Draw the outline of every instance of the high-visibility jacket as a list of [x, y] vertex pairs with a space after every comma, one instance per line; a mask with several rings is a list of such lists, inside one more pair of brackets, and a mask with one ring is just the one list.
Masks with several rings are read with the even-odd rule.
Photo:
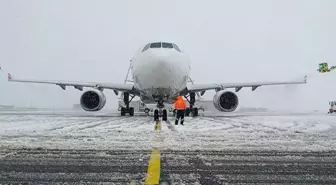
[[178, 110], [185, 110], [187, 107], [187, 105], [185, 101], [182, 96], [178, 96], [178, 98], [176, 102], [174, 104], [175, 109]]

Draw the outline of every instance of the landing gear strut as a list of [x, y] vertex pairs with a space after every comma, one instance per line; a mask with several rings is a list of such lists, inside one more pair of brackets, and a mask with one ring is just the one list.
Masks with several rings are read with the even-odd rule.
[[194, 106], [196, 100], [195, 96], [197, 95], [193, 92], [190, 92], [189, 101], [187, 97], [184, 97], [188, 100], [189, 104], [189, 108], [186, 109], [185, 116], [190, 116], [190, 112], [191, 113], [193, 117], [197, 117], [198, 115], [198, 109], [199, 108], [195, 107]]
[[157, 109], [154, 110], [154, 121], [158, 121], [160, 116], [161, 117], [162, 117], [163, 122], [164, 121], [167, 121], [167, 111], [168, 110], [164, 109], [164, 105], [162, 100], [159, 100], [157, 105]]
[[121, 107], [121, 116], [125, 116], [127, 112], [128, 113], [129, 113], [130, 116], [134, 116], [134, 109], [133, 107], [129, 107], [129, 105], [132, 100], [135, 96], [131, 96], [131, 99], [129, 100], [130, 95], [128, 94], [130, 93], [125, 92], [124, 95], [124, 105], [125, 103], [126, 107]]

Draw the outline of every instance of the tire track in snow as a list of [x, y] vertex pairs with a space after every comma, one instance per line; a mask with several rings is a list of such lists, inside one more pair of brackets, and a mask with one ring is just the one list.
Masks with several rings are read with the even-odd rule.
[[[239, 117], [233, 119], [231, 118], [226, 118], [220, 117], [216, 119], [218, 123], [223, 123], [227, 121], [226, 119], [230, 119], [228, 120], [233, 122], [229, 123], [231, 122], [227, 122], [233, 126], [233, 127], [237, 128], [241, 128], [254, 131], [258, 131], [265, 132], [269, 133], [271, 131], [267, 130], [261, 128], [264, 128], [272, 129], [272, 131], [288, 132], [289, 130], [287, 129], [270, 126], [264, 124], [258, 121]], [[249, 122], [251, 123], [247, 123], [247, 121]], [[241, 125], [236, 125], [239, 124]], [[259, 126], [260, 128], [258, 128]], [[233, 129], [232, 127], [231, 129]], [[229, 130], [228, 128], [227, 130]]]
[[[280, 131], [281, 132], [294, 132], [298, 133], [311, 128], [316, 127], [317, 123], [313, 121], [309, 120], [298, 120], [294, 117], [295, 118], [290, 118], [292, 116], [285, 116], [287, 117], [280, 116], [279, 119], [263, 120], [261, 120], [267, 118], [264, 116], [260, 117], [256, 117], [256, 120], [254, 120], [246, 118], [239, 118], [244, 122], [249, 122], [254, 124], [250, 124], [244, 123], [245, 124], [255, 128], [256, 131], [260, 131], [267, 132], [267, 133]], [[280, 124], [281, 123], [291, 123], [291, 125], [288, 125], [279, 127], [275, 126]], [[256, 126], [263, 128], [272, 129], [272, 131], [269, 130], [265, 130], [256, 128]], [[275, 120], [276, 125], [272, 126], [272, 122], [273, 124]], [[286, 119], [289, 117], [290, 119]]]
[[167, 125], [168, 129], [169, 129], [174, 132], [178, 132], [174, 126], [173, 125], [172, 123], [168, 118], [167, 121], [162, 121]]
[[113, 120], [103, 120], [105, 121], [101, 120], [101, 122], [96, 121], [92, 122], [88, 122], [90, 123], [94, 123], [91, 125], [90, 125], [76, 129], [77, 131], [81, 131], [89, 129], [100, 126], [101, 125], [106, 124], [112, 121], [115, 121]]
[[80, 123], [78, 122], [82, 120], [77, 120], [79, 121], [69, 123], [69, 120], [68, 122], [64, 122], [62, 126], [56, 127], [50, 129], [44, 130], [47, 131], [51, 131], [60, 130], [66, 128], [72, 127], [76, 125], [81, 125], [89, 123], [93, 122], [92, 121], [92, 120], [80, 122]]
[[[70, 132], [82, 131], [83, 130], [94, 128], [107, 123], [112, 123], [116, 121], [119, 121], [127, 119], [128, 118], [122, 117], [114, 117], [112, 118], [101, 118], [83, 119], [78, 119], [70, 124], [60, 126], [60, 127], [50, 129], [47, 131], [53, 131], [58, 130], [65, 129]], [[84, 127], [81, 127], [82, 126]]]
[[153, 122], [154, 123], [152, 120], [152, 117], [148, 118], [138, 117], [127, 117], [127, 118], [122, 120], [122, 122], [119, 122], [119, 120], [117, 120], [118, 122], [109, 126], [105, 128], [107, 129], [111, 129], [116, 130], [121, 129], [123, 130], [129, 128], [134, 128], [145, 125], [147, 123], [149, 124]]
[[7, 123], [21, 121], [26, 121], [30, 120], [30, 118], [26, 116], [13, 116], [1, 115], [0, 120], [1, 123]]
[[[175, 125], [175, 117], [172, 117], [170, 120], [168, 117], [167, 121], [163, 121], [167, 127], [169, 131], [169, 132], [164, 133], [165, 140], [164, 142], [164, 146], [170, 148], [179, 148], [182, 144], [186, 145], [185, 141], [187, 141], [190, 139], [190, 135], [187, 133], [183, 133], [181, 134], [178, 127], [181, 126], [182, 128], [186, 126], [184, 125]], [[188, 124], [186, 121], [185, 119], [185, 123]]]
[[200, 120], [210, 121], [213, 122], [231, 126], [232, 127], [223, 127], [219, 129], [222, 130], [231, 130], [235, 128], [247, 128], [247, 127], [243, 125], [238, 125], [234, 123], [240, 123], [232, 120], [234, 119], [230, 118], [226, 118], [229, 120], [223, 120], [216, 118], [218, 119], [203, 117], [199, 117]]
[[[280, 127], [266, 125], [266, 124], [262, 122], [249, 119], [243, 118], [242, 119], [242, 120], [251, 122], [255, 122], [258, 126], [266, 128], [268, 128], [279, 131], [285, 132], [289, 132], [291, 128], [293, 128], [300, 125], [298, 123], [296, 120], [293, 120], [293, 125], [285, 128], [278, 128]], [[266, 118], [264, 117], [263, 117], [261, 118]], [[259, 116], [259, 118], [258, 121], [260, 118]], [[270, 121], [272, 121], [271, 119]]]
[[22, 135], [28, 135], [30, 134], [35, 135], [38, 133], [50, 132], [50, 128], [54, 127], [58, 124], [62, 125], [63, 124], [67, 123], [68, 121], [59, 117], [55, 119], [48, 119], [42, 116], [41, 118], [37, 117], [33, 119], [30, 118], [32, 117], [27, 116], [27, 118], [25, 121], [21, 121], [6, 123], [1, 124], [2, 130], [0, 133], [0, 135], [4, 136], [17, 135], [17, 134]]
[[104, 119], [99, 121], [103, 121], [99, 123], [96, 123], [97, 121], [91, 123], [95, 123], [94, 124], [84, 127], [76, 129], [81, 131], [83, 130], [90, 129], [92, 128], [101, 126], [105, 124], [110, 123], [117, 121], [119, 122], [120, 121], [126, 120], [130, 117], [119, 117], [121, 118], [113, 119]]

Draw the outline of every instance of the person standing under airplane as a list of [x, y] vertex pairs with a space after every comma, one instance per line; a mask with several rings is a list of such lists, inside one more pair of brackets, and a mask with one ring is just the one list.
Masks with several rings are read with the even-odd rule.
[[181, 125], [183, 125], [184, 119], [184, 117], [185, 111], [187, 107], [186, 101], [185, 101], [182, 96], [178, 96], [178, 97], [175, 103], [174, 102], [174, 107], [176, 111], [176, 116], [175, 125], [178, 125], [178, 122], [181, 117], [180, 123]]

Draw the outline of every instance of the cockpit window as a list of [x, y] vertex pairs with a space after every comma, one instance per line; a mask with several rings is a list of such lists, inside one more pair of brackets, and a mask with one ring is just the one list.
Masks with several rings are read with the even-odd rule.
[[151, 43], [150, 46], [150, 48], [161, 48], [161, 42], [154, 42], [156, 43]]
[[149, 47], [150, 45], [151, 44], [147, 44], [143, 49], [142, 52], [146, 51]]
[[181, 51], [177, 45], [175, 44], [173, 44], [173, 46], [177, 51], [181, 52]]
[[163, 42], [153, 42], [155, 43], [150, 43], [145, 46], [142, 51], [143, 52], [149, 49], [150, 48], [173, 48], [179, 52], [181, 52], [181, 51], [177, 45], [173, 43]]
[[162, 42], [162, 48], [173, 48], [173, 44], [171, 43]]

